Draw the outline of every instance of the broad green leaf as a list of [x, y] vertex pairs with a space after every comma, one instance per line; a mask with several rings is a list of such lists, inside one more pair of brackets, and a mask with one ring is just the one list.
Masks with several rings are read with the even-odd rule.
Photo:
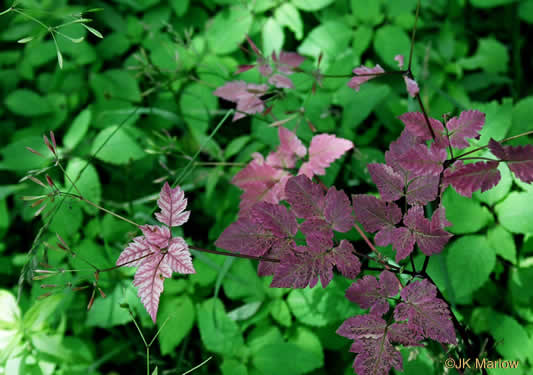
[[202, 341], [207, 350], [229, 356], [234, 356], [238, 354], [244, 344], [243, 336], [237, 323], [230, 319], [226, 313], [222, 302], [218, 299], [210, 298], [197, 307], [198, 317], [198, 325]]
[[245, 320], [249, 319], [255, 315], [258, 311], [262, 304], [259, 300], [258, 302], [253, 302], [247, 303], [228, 312], [228, 316], [234, 321]]
[[533, 212], [531, 209], [531, 203], [533, 199], [533, 193], [511, 192], [504, 200], [495, 207], [499, 222], [506, 229], [513, 233], [533, 233]]
[[224, 159], [228, 159], [235, 155], [239, 153], [250, 140], [252, 138], [248, 135], [242, 135], [244, 136], [237, 137], [230, 141], [224, 151]]
[[232, 264], [229, 273], [232, 277], [226, 277], [223, 281], [223, 288], [227, 297], [231, 299], [239, 299], [245, 297], [252, 297], [252, 301], [262, 301], [265, 295], [261, 279], [257, 276], [257, 272], [250, 260], [241, 260]]
[[26, 330], [31, 331], [37, 331], [42, 330], [44, 326], [52, 320], [52, 316], [64, 297], [60, 294], [55, 294], [41, 300], [36, 301], [31, 307], [24, 315], [23, 319], [23, 323]]
[[120, 306], [124, 301], [125, 291], [126, 295], [126, 300], [131, 306], [132, 302], [137, 303], [138, 298], [136, 295], [136, 291], [130, 282], [122, 282], [117, 284], [113, 290], [106, 293], [106, 298], [102, 298], [97, 291], [93, 305], [87, 315], [86, 326], [108, 328], [119, 325], [123, 325], [131, 321], [131, 317], [127, 309]]
[[449, 231], [449, 232], [457, 234], [472, 233], [479, 231], [490, 223], [493, 219], [489, 210], [474, 199], [464, 197], [460, 195], [452, 188], [448, 188], [443, 195], [442, 203], [446, 210], [446, 217], [453, 225], [445, 229]]
[[235, 5], [230, 8], [226, 8], [218, 13], [210, 25], [206, 32], [206, 37], [210, 48], [217, 54], [227, 54], [236, 50], [240, 44], [245, 40], [245, 36], [249, 33], [253, 18], [251, 13], [243, 6], [239, 5]]
[[48, 99], [28, 89], [19, 89], [12, 92], [6, 97], [4, 102], [7, 108], [12, 112], [20, 116], [29, 117], [40, 116], [51, 113], [53, 110], [52, 106]]
[[63, 143], [67, 148], [72, 149], [80, 143], [86, 134], [89, 128], [91, 122], [92, 116], [91, 109], [87, 108], [76, 116], [71, 125], [69, 129], [63, 138]]
[[222, 370], [222, 375], [248, 375], [248, 371], [246, 365], [237, 360], [233, 359], [229, 359], [225, 358], [220, 368], [221, 372]]
[[496, 203], [502, 200], [509, 192], [511, 188], [513, 180], [509, 168], [504, 163], [500, 163], [498, 167], [501, 174], [501, 179], [498, 185], [487, 191], [482, 193], [479, 191], [474, 192], [473, 196], [480, 201], [492, 206]]
[[253, 354], [252, 361], [253, 365], [265, 374], [290, 375], [297, 375], [309, 372], [321, 366], [322, 363], [314, 352], [306, 350], [295, 344], [281, 341], [276, 343], [266, 345], [258, 352]]
[[352, 50], [354, 55], [359, 58], [366, 50], [370, 44], [372, 40], [373, 33], [373, 29], [371, 27], [364, 25], [360, 25], [362, 26], [357, 27], [354, 33], [353, 46]]
[[303, 25], [301, 17], [298, 9], [294, 7], [294, 5], [289, 2], [285, 2], [274, 11], [274, 16], [278, 23], [283, 26], [286, 26], [294, 33], [297, 40], [301, 40], [303, 36]]
[[315, 11], [319, 10], [328, 6], [335, 1], [333, 0], [291, 0], [291, 1], [296, 7], [305, 11]]
[[182, 17], [187, 11], [189, 7], [189, 0], [171, 0], [170, 3], [171, 6], [178, 17]]
[[[533, 105], [533, 96], [529, 96], [522, 99], [517, 103], [514, 106], [512, 110], [512, 123], [511, 128], [508, 135], [511, 136], [517, 135], [531, 130], [532, 128], [531, 113], [531, 109]], [[513, 144], [526, 144], [531, 143], [531, 136], [529, 137], [522, 137], [518, 139], [514, 140], [509, 143]]]
[[275, 18], [269, 17], [263, 26], [262, 32], [263, 48], [263, 52], [265, 56], [270, 56], [274, 50], [276, 53], [280, 52], [284, 42], [284, 34], [280, 24], [276, 20]]
[[196, 83], [192, 83], [185, 88], [182, 93], [179, 100], [180, 107], [183, 114], [183, 119], [186, 121], [190, 128], [200, 133], [205, 133], [207, 130], [212, 116], [211, 113], [217, 109], [218, 102], [216, 97], [212, 93], [212, 89], [204, 85]]
[[[195, 311], [193, 303], [190, 297], [186, 295], [178, 296], [179, 297], [163, 294], [159, 307], [158, 318], [158, 326], [161, 330], [159, 336], [159, 341], [162, 355], [169, 354], [173, 352], [192, 328], [195, 320]], [[166, 322], [163, 328], [164, 321]]]
[[270, 306], [270, 313], [277, 322], [283, 326], [290, 327], [292, 324], [292, 318], [291, 313], [287, 304], [284, 299], [275, 299]]
[[[65, 188], [69, 190], [72, 186], [71, 181], [73, 181], [74, 185], [77, 189], [73, 188], [71, 191], [76, 194], [80, 194], [86, 199], [94, 203], [99, 204], [101, 199], [101, 186], [98, 174], [94, 166], [85, 160], [78, 158], [72, 158], [67, 165], [65, 180]], [[95, 214], [98, 210], [96, 208], [87, 204], [84, 204], [85, 211], [91, 214]]]
[[108, 70], [103, 73], [93, 74], [90, 79], [90, 85], [96, 96], [101, 100], [117, 99], [124, 101], [139, 102], [141, 99], [141, 95], [137, 80], [135, 79], [134, 75], [125, 70]]
[[490, 139], [500, 140], [509, 135], [509, 130], [511, 127], [511, 123], [513, 111], [513, 106], [512, 99], [508, 98], [504, 98], [500, 105], [497, 101], [493, 101], [485, 103], [473, 103], [473, 108], [486, 114], [485, 124], [480, 132], [481, 138], [474, 144], [481, 146], [487, 145]]
[[480, 68], [489, 73], [505, 73], [508, 71], [509, 59], [509, 54], [506, 48], [502, 43], [495, 39], [488, 38], [486, 39], [480, 39], [478, 47], [474, 56], [459, 60], [459, 64], [465, 69], [471, 70]]
[[[333, 60], [346, 51], [349, 42], [352, 36], [352, 31], [345, 24], [338, 21], [328, 21], [313, 29], [307, 36], [297, 50], [300, 54], [318, 57], [322, 52], [325, 60]], [[321, 66], [323, 69], [327, 68], [327, 61], [323, 61]]]
[[531, 24], [533, 24], [533, 0], [524, 0], [520, 2], [519, 9], [519, 15], [522, 20]]
[[381, 6], [381, 1], [379, 0], [370, 1], [360, 0], [351, 0], [352, 13], [356, 19], [373, 26], [378, 24], [384, 19], [384, 15], [380, 8]]
[[11, 341], [15, 339], [18, 334], [20, 326], [21, 313], [14, 296], [8, 290], [0, 290], [0, 351], [6, 350]]
[[450, 245], [447, 257], [447, 264], [449, 277], [456, 297], [459, 298], [467, 296], [482, 286], [488, 279], [494, 267], [496, 259], [495, 251], [490, 245], [485, 236], [477, 235], [467, 235], [459, 238]]
[[132, 161], [139, 160], [145, 156], [143, 149], [139, 146], [126, 130], [117, 126], [110, 126], [98, 133], [93, 142], [91, 153], [96, 154], [96, 158], [112, 164], [126, 164]]
[[376, 32], [373, 45], [376, 52], [384, 63], [395, 69], [397, 68], [397, 63], [394, 58], [397, 54], [408, 56], [410, 49], [410, 40], [405, 31], [397, 26], [391, 25], [386, 25], [379, 28]]
[[[327, 288], [316, 287], [312, 289], [297, 289], [290, 291], [287, 302], [294, 316], [302, 323], [312, 326], [324, 326], [331, 323], [338, 322], [356, 314], [360, 309], [344, 297], [345, 287], [348, 282], [343, 280], [341, 281], [334, 279]], [[335, 305], [335, 309], [330, 308]]]
[[491, 246], [495, 251], [497, 255], [499, 255], [504, 259], [516, 265], [517, 255], [517, 251], [514, 240], [512, 234], [505, 229], [501, 226], [496, 226], [487, 230], [487, 238]]
[[324, 364], [324, 354], [321, 342], [318, 336], [310, 329], [303, 326], [297, 326], [294, 331], [294, 332], [289, 338], [289, 343], [292, 343], [307, 351], [314, 353], [315, 356], [314, 361], [315, 368], [321, 368]]
[[53, 357], [57, 360], [64, 362], [69, 362], [71, 353], [62, 343], [63, 336], [58, 334], [50, 335], [43, 332], [31, 336], [31, 342], [33, 347], [39, 352]]
[[51, 210], [55, 211], [57, 209], [53, 218], [49, 226], [49, 231], [58, 233], [65, 239], [67, 239], [74, 235], [81, 227], [83, 219], [83, 213], [79, 202], [70, 198], [64, 198], [63, 202], [57, 200], [54, 206], [46, 209], [46, 211]]
[[500, 6], [513, 3], [517, 1], [518, 0], [472, 0], [471, 2], [475, 7], [482, 8], [491, 8]]
[[528, 267], [512, 268], [510, 272], [509, 287], [510, 292], [514, 301], [519, 304], [531, 307], [533, 303], [533, 288], [530, 287], [533, 280], [533, 266]]

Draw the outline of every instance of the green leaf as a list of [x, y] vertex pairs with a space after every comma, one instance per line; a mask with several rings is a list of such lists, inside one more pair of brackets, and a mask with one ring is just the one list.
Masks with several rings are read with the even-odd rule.
[[456, 234], [473, 233], [479, 231], [490, 223], [493, 219], [489, 210], [474, 199], [464, 197], [460, 195], [452, 188], [448, 188], [443, 195], [442, 203], [446, 210], [446, 217], [453, 225], [447, 228], [448, 231]]
[[137, 144], [124, 128], [120, 128], [117, 126], [110, 126], [100, 132], [95, 138], [91, 149], [91, 153], [96, 154], [96, 158], [112, 164], [126, 164], [132, 161], [139, 160], [145, 156], [143, 149]]
[[275, 9], [274, 16], [278, 23], [283, 26], [287, 26], [291, 31], [293, 31], [297, 40], [301, 40], [303, 36], [303, 25], [301, 17], [299, 12], [297, 8], [295, 8], [293, 4], [287, 2]]
[[491, 247], [495, 250], [496, 254], [516, 265], [517, 251], [513, 237], [511, 233], [506, 230], [501, 226], [496, 226], [489, 229], [487, 233], [487, 237]]
[[40, 116], [51, 113], [53, 109], [51, 105], [47, 99], [32, 91], [27, 89], [19, 89], [10, 93], [6, 98], [4, 102], [7, 108], [12, 112], [20, 116], [31, 117]]
[[292, 3], [297, 7], [305, 11], [316, 11], [326, 7], [330, 5], [335, 0], [291, 0]]
[[241, 260], [232, 264], [229, 273], [232, 277], [226, 277], [223, 281], [223, 288], [227, 297], [231, 299], [240, 299], [244, 297], [251, 297], [253, 301], [263, 301], [265, 295], [261, 279], [257, 276], [257, 272], [250, 260]]
[[254, 302], [247, 303], [228, 312], [228, 316], [234, 321], [245, 320], [249, 319], [257, 313], [263, 302], [258, 301]]
[[277, 343], [265, 345], [259, 352], [253, 354], [252, 362], [255, 367], [265, 374], [288, 375], [297, 375], [306, 373], [318, 368], [321, 364], [320, 358], [317, 357], [315, 353], [304, 349], [293, 343], [288, 343], [281, 341]]
[[103, 73], [92, 75], [90, 79], [90, 85], [96, 96], [101, 100], [106, 101], [110, 99], [117, 99], [122, 101], [141, 102], [141, 95], [138, 82], [132, 74], [125, 70], [109, 70]]
[[79, 144], [86, 134], [89, 128], [91, 122], [92, 116], [92, 111], [88, 108], [77, 115], [69, 129], [63, 138], [63, 143], [67, 148], [72, 149]]
[[513, 233], [533, 233], [533, 212], [531, 209], [531, 204], [533, 197], [533, 193], [511, 192], [504, 200], [495, 207], [499, 222], [506, 229]]
[[178, 17], [182, 17], [187, 11], [189, 7], [189, 0], [170, 0], [170, 4], [174, 11]]
[[531, 24], [533, 24], [533, 0], [524, 0], [520, 2], [519, 9], [519, 15], [522, 20]]
[[472, 0], [471, 2], [475, 7], [482, 8], [491, 8], [500, 6], [513, 3], [517, 1], [518, 0]]
[[363, 25], [356, 28], [354, 33], [353, 48], [352, 47], [353, 54], [359, 58], [366, 50], [370, 44], [372, 40], [373, 32], [373, 28]]
[[[344, 293], [348, 283], [346, 280], [338, 280], [334, 279], [326, 288], [316, 287], [312, 289], [296, 289], [291, 291], [287, 299], [287, 303], [296, 319], [305, 324], [312, 326], [324, 326], [331, 323], [338, 322], [356, 314], [359, 310], [357, 306], [345, 298]], [[335, 305], [335, 309], [330, 308]]]
[[275, 299], [270, 306], [270, 313], [277, 322], [283, 326], [290, 327], [292, 324], [292, 318], [291, 313], [287, 304], [284, 299]]
[[29, 331], [39, 331], [43, 329], [43, 327], [50, 323], [52, 316], [61, 302], [63, 297], [61, 294], [55, 294], [41, 300], [36, 301], [31, 307], [24, 315], [23, 322], [25, 329]]
[[356, 19], [373, 26], [378, 24], [382, 22], [384, 18], [384, 15], [380, 8], [382, 2], [378, 0], [371, 1], [361, 0], [351, 0], [352, 13]]
[[[487, 145], [490, 139], [501, 140], [507, 136], [511, 127], [511, 122], [513, 110], [513, 102], [511, 98], [504, 98], [501, 103], [501, 104], [496, 101], [486, 102], [488, 103], [473, 103], [472, 109], [476, 109], [486, 114], [486, 119], [485, 124], [480, 132], [481, 136], [478, 142], [473, 142], [478, 146], [482, 146]], [[533, 105], [533, 101], [529, 104]]]
[[[69, 238], [79, 230], [82, 224], [83, 218], [83, 213], [79, 202], [66, 197], [62, 204], [59, 202], [55, 205], [61, 205], [55, 214], [49, 226], [49, 231], [58, 233], [65, 239]], [[53, 210], [55, 211], [58, 206], [54, 206]], [[47, 208], [46, 210], [51, 210], [51, 208]]]
[[227, 8], [219, 12], [214, 19], [207, 30], [206, 34], [206, 38], [210, 48], [217, 54], [227, 54], [236, 50], [240, 44], [245, 40], [245, 36], [249, 33], [253, 18], [251, 14], [244, 6], [236, 5], [230, 8]]
[[124, 302], [124, 295], [128, 303], [132, 302], [137, 303], [138, 299], [136, 295], [136, 291], [130, 282], [122, 282], [115, 287], [112, 292], [106, 294], [106, 298], [101, 298], [97, 291], [93, 305], [87, 315], [86, 325], [92, 327], [109, 328], [119, 325], [123, 325], [131, 321], [131, 317], [127, 309], [121, 307], [120, 304]]
[[262, 32], [263, 48], [263, 52], [265, 56], [270, 56], [274, 50], [276, 52], [280, 52], [284, 42], [284, 34], [282, 29], [279, 23], [274, 18], [270, 17], [266, 21], [263, 26]]
[[326, 69], [328, 64], [327, 60], [333, 60], [346, 51], [349, 42], [352, 36], [352, 31], [343, 23], [336, 21], [327, 21], [313, 29], [304, 40], [297, 50], [300, 54], [318, 57], [323, 52], [325, 61], [322, 62], [322, 68]]
[[[514, 106], [512, 110], [512, 123], [511, 128], [508, 135], [512, 136], [517, 135], [531, 130], [531, 109], [533, 105], [533, 96], [529, 96], [522, 99], [517, 103]], [[530, 141], [531, 137], [522, 137], [512, 141], [509, 143], [515, 145], [520, 144], [526, 144], [531, 143]]]
[[484, 39], [480, 39], [477, 51], [474, 56], [457, 61], [464, 69], [471, 70], [480, 68], [489, 73], [504, 73], [508, 71], [509, 58], [509, 54], [506, 48], [502, 43], [495, 39], [489, 38]]
[[250, 141], [251, 137], [248, 135], [242, 135], [244, 136], [237, 137], [232, 140], [227, 146], [224, 151], [224, 159], [228, 159], [237, 154], [241, 151], [246, 144]]
[[410, 49], [410, 40], [405, 31], [397, 26], [391, 25], [387, 25], [378, 29], [375, 35], [374, 42], [374, 49], [384, 63], [392, 67], [397, 68], [397, 63], [394, 59], [395, 56], [399, 54], [404, 56], [408, 56]]
[[204, 133], [207, 131], [211, 117], [210, 111], [211, 112], [216, 110], [218, 103], [217, 97], [213, 96], [212, 89], [202, 84], [192, 83], [185, 88], [180, 97], [179, 102], [182, 114], [190, 129], [200, 133]]
[[474, 192], [473, 196], [477, 199], [491, 206], [500, 201], [508, 194], [511, 188], [513, 180], [509, 168], [504, 163], [500, 163], [498, 167], [501, 174], [501, 179], [497, 186], [494, 187], [487, 191], [482, 193], [479, 191]]
[[[71, 179], [74, 183], [78, 190], [72, 189], [74, 193], [80, 194], [85, 198], [94, 203], [99, 204], [101, 199], [101, 186], [97, 172], [93, 165], [82, 159], [78, 158], [74, 158], [69, 161], [66, 169], [65, 184], [65, 188], [69, 190], [72, 186]], [[84, 205], [83, 208], [90, 214], [94, 214], [98, 211], [94, 206]], [[70, 180], [66, 177], [71, 177]]]
[[485, 236], [477, 235], [467, 235], [459, 238], [450, 245], [447, 257], [447, 264], [451, 285], [457, 298], [467, 296], [482, 286], [488, 279], [494, 267], [496, 259], [495, 251], [489, 244]]
[[533, 302], [533, 288], [530, 287], [533, 281], [533, 266], [523, 267], [518, 268], [514, 267], [510, 269], [509, 287], [510, 293], [515, 303], [530, 307], [532, 306]]
[[198, 325], [202, 341], [207, 350], [229, 356], [234, 356], [238, 354], [244, 344], [243, 336], [238, 325], [228, 317], [225, 311], [224, 306], [219, 299], [212, 298], [207, 300], [197, 307], [198, 317]]
[[237, 360], [225, 358], [220, 368], [222, 372], [222, 375], [248, 375], [247, 367], [244, 364]]
[[[161, 299], [158, 315], [158, 326], [161, 330], [159, 336], [159, 341], [162, 355], [166, 355], [172, 353], [192, 328], [195, 320], [195, 311], [193, 303], [190, 297], [186, 295], [178, 296], [163, 295]], [[168, 320], [163, 329], [162, 326], [168, 317]]]

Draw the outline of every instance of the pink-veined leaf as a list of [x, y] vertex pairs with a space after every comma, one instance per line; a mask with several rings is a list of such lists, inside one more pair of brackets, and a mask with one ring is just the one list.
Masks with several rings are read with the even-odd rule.
[[170, 267], [164, 259], [162, 254], [155, 254], [147, 258], [140, 265], [135, 275], [133, 284], [138, 288], [138, 294], [142, 302], [155, 324], [157, 314], [160, 296], [163, 290], [164, 279], [172, 276], [172, 271]]
[[[294, 254], [294, 247], [296, 246], [293, 240], [289, 239], [282, 239], [278, 240], [275, 240], [271, 249], [263, 255], [274, 259], [282, 259], [290, 255]], [[267, 261], [259, 261], [258, 268], [258, 275], [261, 276], [273, 275], [280, 263], [273, 262]]]
[[417, 94], [418, 95], [420, 90], [418, 85], [416, 81], [410, 78], [406, 75], [403, 76], [406, 87], [406, 89], [409, 95], [414, 98]]
[[360, 273], [361, 269], [361, 264], [358, 258], [354, 253], [354, 249], [352, 244], [346, 240], [342, 240], [339, 245], [331, 250], [331, 254], [332, 262], [343, 276], [350, 279], [354, 279]]
[[403, 157], [413, 146], [426, 143], [418, 137], [414, 136], [408, 129], [404, 128], [404, 129], [399, 137], [389, 145], [389, 150], [385, 154], [386, 164], [394, 169], [394, 171], [402, 175], [402, 177], [408, 178], [410, 173], [410, 172], [406, 170], [400, 165], [400, 161]]
[[305, 235], [307, 246], [321, 250], [333, 247], [333, 238], [334, 234], [329, 223], [320, 218], [307, 218], [300, 226], [300, 231]]
[[272, 59], [277, 65], [279, 71], [285, 74], [292, 74], [295, 68], [302, 64], [305, 58], [297, 53], [291, 52], [280, 51], [278, 58], [274, 51], [272, 54]]
[[413, 146], [408, 152], [406, 152], [399, 162], [402, 167], [411, 172], [416, 176], [430, 175], [437, 176], [443, 171], [443, 163], [447, 157], [446, 149], [438, 147], [432, 144], [430, 148], [423, 144]]
[[397, 321], [408, 320], [408, 326], [412, 329], [417, 331], [423, 336], [445, 344], [456, 344], [456, 335], [447, 304], [437, 297], [437, 291], [435, 286], [426, 280], [420, 280], [412, 283], [403, 288], [400, 294], [403, 302], [397, 305], [394, 312], [394, 317]]
[[350, 349], [351, 352], [358, 353], [355, 359], [353, 367], [358, 375], [387, 375], [392, 367], [402, 371], [402, 355], [393, 346], [389, 337], [387, 327], [387, 323], [380, 317], [373, 314], [356, 316], [346, 320], [337, 331], [337, 334], [355, 340]]
[[238, 187], [244, 190], [248, 185], [252, 185], [259, 182], [268, 185], [272, 185], [280, 180], [283, 172], [267, 164], [261, 162], [257, 159], [254, 159], [243, 169], [236, 174], [232, 179], [232, 183]]
[[339, 232], [348, 232], [354, 225], [354, 217], [352, 214], [353, 210], [348, 197], [342, 190], [338, 191], [335, 187], [331, 187], [326, 194], [325, 201], [324, 214], [326, 221], [330, 224], [332, 229]]
[[236, 75], [245, 72], [254, 68], [256, 66], [252, 64], [253, 65], [248, 64], [244, 64], [239, 66], [237, 71], [234, 74]]
[[296, 254], [291, 254], [282, 258], [281, 262], [275, 271], [271, 287], [296, 288], [304, 288], [308, 286], [313, 287], [317, 284], [319, 276], [323, 288], [329, 284], [333, 276], [333, 265], [332, 260], [328, 253], [317, 248], [309, 247], [298, 247]]
[[218, 247], [233, 252], [256, 256], [263, 256], [271, 247], [276, 238], [272, 233], [266, 230], [259, 224], [250, 218], [248, 217], [241, 217], [235, 222], [228, 226], [214, 244]]
[[533, 182], [533, 145], [517, 146], [504, 146], [492, 139], [489, 142], [489, 148], [494, 155], [500, 159], [506, 162], [510, 170], [522, 181], [526, 183], [530, 183]]
[[494, 161], [489, 161], [487, 162], [478, 162], [470, 164], [458, 164], [453, 172], [445, 174], [444, 181], [445, 184], [451, 184], [459, 194], [467, 197], [471, 197], [472, 193], [477, 190], [486, 191], [497, 185], [500, 180], [501, 175], [498, 169], [498, 162]]
[[415, 239], [412, 233], [408, 228], [404, 227], [399, 227], [392, 230], [389, 238], [387, 238], [390, 242], [380, 244], [376, 239], [376, 244], [383, 246], [392, 243], [394, 248], [397, 253], [395, 258], [397, 262], [409, 256], [414, 249]]
[[285, 206], [263, 202], [260, 202], [253, 206], [249, 214], [252, 219], [266, 230], [270, 232], [275, 236], [281, 238], [294, 236], [298, 230], [298, 224], [295, 216], [292, 211], [288, 210]]
[[441, 212], [437, 213], [439, 216], [435, 220], [435, 224], [432, 224], [428, 219], [424, 217], [424, 210], [422, 206], [412, 206], [404, 217], [403, 221], [407, 228], [409, 228], [421, 251], [426, 255], [430, 255], [440, 253], [446, 244], [452, 236], [450, 233], [441, 228]]
[[406, 196], [407, 202], [411, 205], [425, 205], [430, 202], [436, 199], [438, 193], [438, 189], [440, 180], [440, 176], [434, 176], [428, 175], [426, 176], [416, 176], [408, 182], [406, 189]]
[[134, 238], [132, 242], [122, 251], [119, 257], [116, 262], [116, 265], [123, 265], [129, 267], [135, 267], [141, 264], [141, 263], [148, 254], [158, 252], [160, 251], [155, 247], [150, 245], [143, 236], [139, 236]]
[[404, 195], [404, 180], [401, 175], [393, 170], [393, 168], [387, 165], [379, 163], [368, 164], [367, 167], [373, 181], [376, 185], [383, 201], [395, 201]]
[[[414, 135], [424, 140], [429, 140], [433, 139], [433, 137], [427, 123], [423, 113], [419, 112], [407, 112], [398, 117], [405, 125], [406, 129]], [[444, 130], [443, 124], [439, 121], [433, 118], [428, 118], [430, 124], [436, 139], [434, 140], [443, 147], [447, 146], [447, 141], [443, 134]]]
[[359, 91], [362, 84], [372, 79], [385, 72], [381, 66], [378, 63], [374, 68], [370, 68], [362, 66], [354, 69], [353, 72], [355, 76], [351, 78], [347, 85], [356, 91]]
[[303, 174], [311, 178], [315, 175], [325, 175], [325, 169], [332, 163], [343, 155], [349, 150], [353, 148], [353, 144], [351, 141], [328, 134], [320, 134], [312, 138], [309, 150], [309, 161], [301, 165], [298, 175]]
[[266, 164], [276, 168], [294, 168], [297, 159], [299, 159], [305, 156], [307, 152], [306, 148], [293, 132], [283, 127], [278, 127], [278, 135], [280, 142], [280, 144], [276, 152], [269, 154], [266, 160]]
[[467, 138], [478, 138], [485, 122], [485, 114], [476, 110], [468, 110], [460, 113], [459, 117], [453, 117], [445, 124], [448, 131], [450, 144], [456, 148], [462, 149], [468, 147], [469, 145]]
[[165, 248], [169, 245], [169, 241], [171, 238], [171, 234], [169, 228], [164, 226], [148, 225], [144, 225], [139, 227], [144, 235], [147, 241], [152, 245], [157, 247], [161, 249]]
[[398, 294], [399, 288], [399, 283], [394, 274], [388, 271], [383, 271], [380, 275], [379, 283], [374, 276], [368, 275], [354, 283], [346, 290], [346, 298], [360, 306], [361, 308], [366, 309], [370, 308], [370, 313], [381, 316], [387, 312], [388, 312], [390, 307], [388, 299], [395, 296]]
[[290, 89], [294, 87], [293, 83], [291, 79], [281, 74], [275, 74], [269, 78], [268, 81], [270, 84], [278, 88], [285, 88]]
[[172, 239], [167, 251], [164, 261], [166, 261], [172, 270], [172, 271], [181, 273], [182, 274], [191, 274], [195, 273], [190, 253], [187, 244], [183, 238], [179, 237], [172, 238]]
[[305, 175], [299, 175], [288, 179], [285, 189], [285, 196], [287, 201], [298, 218], [309, 218], [317, 216], [322, 216], [325, 204], [325, 198], [323, 189], [319, 185], [314, 183]]
[[375, 197], [368, 195], [358, 194], [352, 196], [355, 217], [357, 221], [361, 223], [366, 231], [371, 233], [392, 228], [402, 219], [402, 213], [399, 207], [394, 203], [381, 201]]
[[172, 189], [166, 181], [160, 193], [160, 197], [157, 202], [161, 212], [159, 213], [155, 213], [155, 217], [162, 223], [172, 227], [179, 226], [188, 221], [190, 215], [190, 211], [184, 211], [187, 205], [187, 200], [184, 196], [183, 190], [179, 187]]

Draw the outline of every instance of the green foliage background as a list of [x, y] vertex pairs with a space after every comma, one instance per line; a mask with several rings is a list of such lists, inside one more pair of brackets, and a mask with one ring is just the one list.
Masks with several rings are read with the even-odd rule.
[[[230, 106], [212, 95], [214, 89], [233, 79], [237, 66], [254, 60], [239, 48], [248, 33], [266, 55], [278, 50], [296, 51], [308, 57], [302, 68], [316, 70], [318, 55], [323, 52], [322, 73], [348, 76], [356, 65], [380, 63], [386, 70], [396, 69], [395, 54], [408, 55], [417, 0], [248, 0], [116, 0], [112, 1], [22, 0], [18, 7], [51, 27], [72, 20], [71, 15], [96, 7], [104, 10], [85, 14], [105, 37], [101, 40], [77, 23], [60, 29], [71, 38], [86, 37], [80, 44], [57, 35], [57, 43], [63, 58], [63, 69], [59, 69], [54, 41], [40, 25], [12, 12], [0, 17], [0, 272], [0, 340], [0, 374], [146, 374], [144, 346], [125, 304], [129, 305], [148, 340], [167, 322], [151, 350], [151, 368], [162, 374], [181, 374], [212, 355], [213, 359], [197, 370], [197, 374], [251, 375], [350, 374], [353, 358], [347, 341], [334, 334], [343, 319], [361, 312], [343, 296], [351, 281], [338, 277], [325, 289], [286, 290], [269, 288], [270, 278], [258, 278], [254, 262], [193, 252], [197, 275], [166, 280], [156, 327], [144, 310], [131, 283], [134, 269], [121, 269], [101, 275], [99, 285], [108, 297], [97, 297], [90, 311], [86, 311], [91, 289], [74, 292], [67, 282], [78, 287], [92, 282], [92, 271], [79, 259], [46, 248], [45, 243], [55, 244], [57, 231], [77, 253], [103, 269], [113, 265], [124, 246], [136, 234], [134, 227], [73, 200], [55, 201], [53, 220], [33, 218], [34, 210], [19, 197], [41, 194], [43, 189], [28, 180], [18, 183], [29, 171], [49, 167], [52, 159], [42, 141], [42, 133], [54, 130], [67, 171], [87, 198], [140, 223], [155, 223], [152, 214], [163, 177], [184, 187], [193, 214], [180, 233], [197, 246], [212, 248], [215, 238], [236, 218], [240, 192], [229, 181], [241, 167], [221, 163], [247, 163], [253, 151], [265, 154], [277, 145], [277, 132], [261, 116], [215, 127]], [[490, 374], [529, 374], [533, 360], [533, 187], [517, 182], [503, 165], [500, 186], [469, 200], [449, 190], [443, 200], [456, 237], [441, 254], [432, 257], [428, 271], [475, 339], [482, 356], [521, 361], [517, 370], [489, 370]], [[431, 117], [472, 108], [486, 112], [487, 122], [480, 139], [472, 143], [472, 147], [533, 129], [530, 113], [533, 106], [531, 43], [525, 36], [533, 31], [533, 0], [423, 0], [416, 40], [413, 69]], [[304, 110], [285, 124], [307, 143], [312, 136], [308, 121], [320, 132], [333, 133], [352, 140], [358, 149], [330, 167], [323, 181], [353, 193], [375, 192], [365, 164], [384, 160], [383, 152], [403, 128], [396, 116], [417, 109], [398, 77], [383, 77], [364, 85], [358, 94], [346, 86], [347, 78], [326, 79], [315, 95], [310, 95], [313, 78], [302, 73], [291, 76], [296, 87], [272, 108], [277, 120], [289, 117], [288, 111]], [[448, 354], [432, 343], [426, 347], [403, 350], [405, 374], [441, 374]], [[54, 269], [84, 269], [39, 281], [31, 278], [48, 264]], [[47, 171], [64, 190], [71, 185], [56, 168]], [[250, 82], [265, 80], [253, 69], [238, 77]], [[46, 160], [26, 151], [26, 145], [50, 157]], [[357, 234], [349, 233], [347, 237], [365, 249]], [[524, 136], [514, 144], [532, 143]], [[16, 41], [34, 35], [29, 44]], [[56, 284], [56, 289], [42, 288], [42, 284]], [[11, 0], [3, 2], [3, 10], [11, 7]], [[37, 298], [49, 291], [53, 296]]]

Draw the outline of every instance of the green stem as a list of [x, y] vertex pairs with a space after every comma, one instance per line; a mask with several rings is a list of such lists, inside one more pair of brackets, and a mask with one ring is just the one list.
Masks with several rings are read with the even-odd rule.
[[9, 8], [13, 11], [37, 23], [47, 30], [48, 31], [50, 31], [50, 27], [39, 20], [22, 11], [17, 8]]

